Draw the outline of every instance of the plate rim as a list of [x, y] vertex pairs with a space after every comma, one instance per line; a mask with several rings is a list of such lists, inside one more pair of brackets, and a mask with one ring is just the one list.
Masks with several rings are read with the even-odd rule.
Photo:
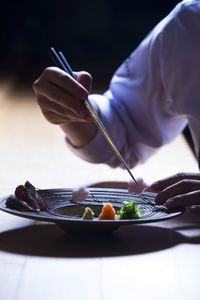
[[[180, 211], [176, 212], [169, 213], [169, 216], [162, 217], [154, 219], [145, 219], [141, 218], [135, 219], [128, 219], [118, 220], [120, 219], [112, 220], [100, 220], [96, 219], [90, 220], [84, 220], [79, 218], [75, 218], [63, 217], [60, 215], [55, 215], [51, 212], [41, 212], [37, 213], [17, 210], [10, 209], [5, 206], [6, 199], [12, 194], [0, 197], [0, 210], [11, 214], [16, 216], [34, 220], [39, 221], [54, 223], [71, 224], [78, 224], [76, 223], [85, 224], [93, 224], [97, 225], [98, 224], [111, 225], [115, 226], [140, 224], [151, 223], [166, 221], [173, 218], [180, 216], [184, 213], [184, 209]], [[111, 188], [92, 187], [87, 189], [90, 191], [98, 191], [96, 192], [109, 191], [115, 193], [124, 193], [128, 195], [132, 195], [125, 189]], [[50, 192], [48, 191], [55, 192], [67, 192], [71, 193], [78, 188], [51, 188], [49, 189], [40, 189], [39, 192]], [[154, 196], [157, 194], [150, 192], [144, 192], [143, 195]], [[132, 194], [136, 197], [139, 195]], [[103, 205], [103, 200], [102, 203]], [[150, 205], [152, 204], [147, 204]]]

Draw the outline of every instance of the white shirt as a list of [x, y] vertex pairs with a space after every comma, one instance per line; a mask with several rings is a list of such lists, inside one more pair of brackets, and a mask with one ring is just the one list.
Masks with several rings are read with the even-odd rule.
[[[125, 61], [117, 70], [111, 81], [109, 89], [104, 95], [90, 95], [90, 99], [93, 99], [99, 107], [101, 115], [101, 119], [112, 138], [114, 142], [130, 168], [134, 167], [137, 163], [142, 163], [160, 147], [165, 144], [170, 142], [178, 136], [188, 123], [194, 142], [196, 153], [199, 151], [200, 131], [200, 0], [194, 1], [183, 1], [178, 4], [171, 13], [156, 26], [129, 57]], [[68, 144], [74, 153], [86, 160], [95, 163], [106, 163], [113, 167], [120, 166], [120, 162], [113, 151], [108, 144], [100, 131], [98, 131], [95, 137], [89, 144], [82, 148], [75, 148]]]

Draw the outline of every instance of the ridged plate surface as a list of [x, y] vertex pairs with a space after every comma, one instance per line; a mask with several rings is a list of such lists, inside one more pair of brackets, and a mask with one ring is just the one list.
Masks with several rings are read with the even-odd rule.
[[[141, 197], [137, 195], [130, 194], [125, 190], [121, 189], [99, 188], [89, 188], [90, 196], [87, 197], [85, 201], [80, 204], [75, 204], [71, 202], [73, 189], [52, 189], [40, 190], [39, 192], [46, 202], [48, 207], [48, 211], [40, 212], [38, 213], [21, 211], [7, 208], [6, 205], [7, 196], [0, 198], [0, 209], [6, 212], [22, 217], [48, 222], [54, 222], [64, 230], [73, 233], [103, 233], [110, 232], [122, 225], [139, 224], [162, 221], [178, 216], [183, 213], [183, 211], [173, 212], [168, 212], [165, 206], [159, 206], [154, 204], [155, 193], [144, 192]], [[120, 220], [98, 220], [98, 216], [102, 208], [103, 203], [111, 203], [117, 212], [122, 206], [124, 201], [129, 201], [134, 200], [136, 204], [141, 210], [142, 217], [138, 219]], [[95, 214], [95, 218], [92, 220], [82, 220], [81, 218], [86, 207], [91, 207]]]

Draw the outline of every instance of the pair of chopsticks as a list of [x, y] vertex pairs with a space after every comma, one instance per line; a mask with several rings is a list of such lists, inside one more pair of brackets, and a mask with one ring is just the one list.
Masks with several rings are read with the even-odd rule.
[[[137, 183], [137, 182], [127, 165], [120, 153], [114, 144], [111, 138], [103, 124], [99, 118], [98, 115], [90, 102], [88, 98], [84, 100], [84, 104], [89, 112], [93, 120], [104, 136], [121, 162], [124, 166], [135, 183]], [[62, 52], [60, 51], [57, 53], [55, 49], [52, 46], [49, 51], [49, 53], [52, 59], [57, 66], [63, 70], [73, 78], [76, 80], [76, 77], [73, 72], [68, 62]]]

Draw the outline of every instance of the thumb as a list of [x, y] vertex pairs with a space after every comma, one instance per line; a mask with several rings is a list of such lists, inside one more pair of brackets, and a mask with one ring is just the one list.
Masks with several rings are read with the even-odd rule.
[[89, 93], [92, 86], [92, 77], [89, 73], [84, 71], [79, 71], [81, 72], [75, 72], [76, 77], [78, 82], [86, 88]]

